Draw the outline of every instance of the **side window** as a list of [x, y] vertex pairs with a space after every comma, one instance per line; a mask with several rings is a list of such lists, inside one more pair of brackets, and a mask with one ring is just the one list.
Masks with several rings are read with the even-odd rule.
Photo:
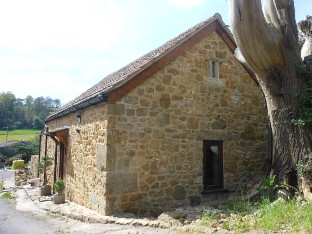
[[222, 189], [223, 189], [223, 142], [221, 141], [204, 141], [203, 144], [203, 180], [204, 190], [207, 191]]

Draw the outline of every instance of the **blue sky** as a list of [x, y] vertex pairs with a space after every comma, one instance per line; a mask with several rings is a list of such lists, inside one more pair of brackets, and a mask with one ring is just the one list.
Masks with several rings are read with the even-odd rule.
[[[227, 12], [228, 12], [226, 0], [52, 0], [0, 0], [0, 92], [12, 91], [18, 98], [24, 98], [28, 95], [35, 97], [43, 96], [60, 99], [63, 104], [68, 102], [109, 74], [164, 43], [201, 21], [212, 16], [217, 12], [221, 14], [226, 24], [228, 23]], [[295, 0], [296, 14], [297, 21], [302, 20], [305, 15], [312, 14], [312, 0]]]

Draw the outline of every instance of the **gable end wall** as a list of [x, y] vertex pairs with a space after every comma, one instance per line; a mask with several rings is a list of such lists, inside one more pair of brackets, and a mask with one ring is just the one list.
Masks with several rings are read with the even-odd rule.
[[[264, 163], [266, 148], [266, 113], [264, 101], [259, 88], [240, 63], [236, 60], [228, 47], [217, 33], [213, 33], [190, 48], [183, 54], [114, 104], [108, 104], [108, 112], [111, 123], [110, 127], [107, 131], [107, 143], [113, 148], [114, 156], [114, 163], [107, 173], [107, 179], [110, 189], [106, 194], [107, 213], [118, 211], [130, 212], [143, 215], [156, 215], [163, 210], [180, 205], [187, 204], [192, 196], [198, 196], [204, 198], [201, 193], [203, 189], [203, 154], [202, 149], [204, 140], [220, 140], [224, 142], [224, 184], [226, 189], [233, 190], [239, 187], [252, 186], [250, 179], [257, 178]], [[220, 79], [209, 78], [208, 65], [204, 58], [215, 57], [221, 59], [220, 68]]]

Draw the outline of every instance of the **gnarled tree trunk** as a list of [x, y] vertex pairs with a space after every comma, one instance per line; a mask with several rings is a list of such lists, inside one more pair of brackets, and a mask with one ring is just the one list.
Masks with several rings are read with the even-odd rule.
[[229, 14], [232, 29], [238, 48], [237, 57], [243, 58], [245, 61], [255, 73], [266, 100], [268, 112], [272, 133], [272, 154], [270, 159], [271, 173], [277, 175], [278, 182], [286, 181], [289, 185], [297, 186], [297, 163], [304, 155], [311, 152], [312, 144], [311, 129], [307, 126], [296, 126], [292, 123], [292, 119], [297, 119], [300, 114], [299, 99], [297, 94], [301, 92], [304, 86], [304, 78], [297, 71], [298, 64], [302, 64], [299, 51], [298, 34], [295, 18], [294, 5], [293, 0], [265, 0], [262, 11], [261, 0], [228, 0], [230, 13]]

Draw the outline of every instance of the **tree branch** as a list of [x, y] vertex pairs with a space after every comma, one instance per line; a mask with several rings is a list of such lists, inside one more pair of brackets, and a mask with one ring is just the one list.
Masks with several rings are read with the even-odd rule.
[[272, 5], [267, 3], [266, 17], [263, 13], [261, 7], [261, 0], [229, 0], [229, 10], [230, 8], [229, 16], [235, 40], [240, 50], [246, 61], [254, 71], [256, 74], [261, 75], [268, 74], [271, 70], [276, 70], [285, 65], [286, 58], [283, 49], [281, 27], [278, 20], [278, 16]]

